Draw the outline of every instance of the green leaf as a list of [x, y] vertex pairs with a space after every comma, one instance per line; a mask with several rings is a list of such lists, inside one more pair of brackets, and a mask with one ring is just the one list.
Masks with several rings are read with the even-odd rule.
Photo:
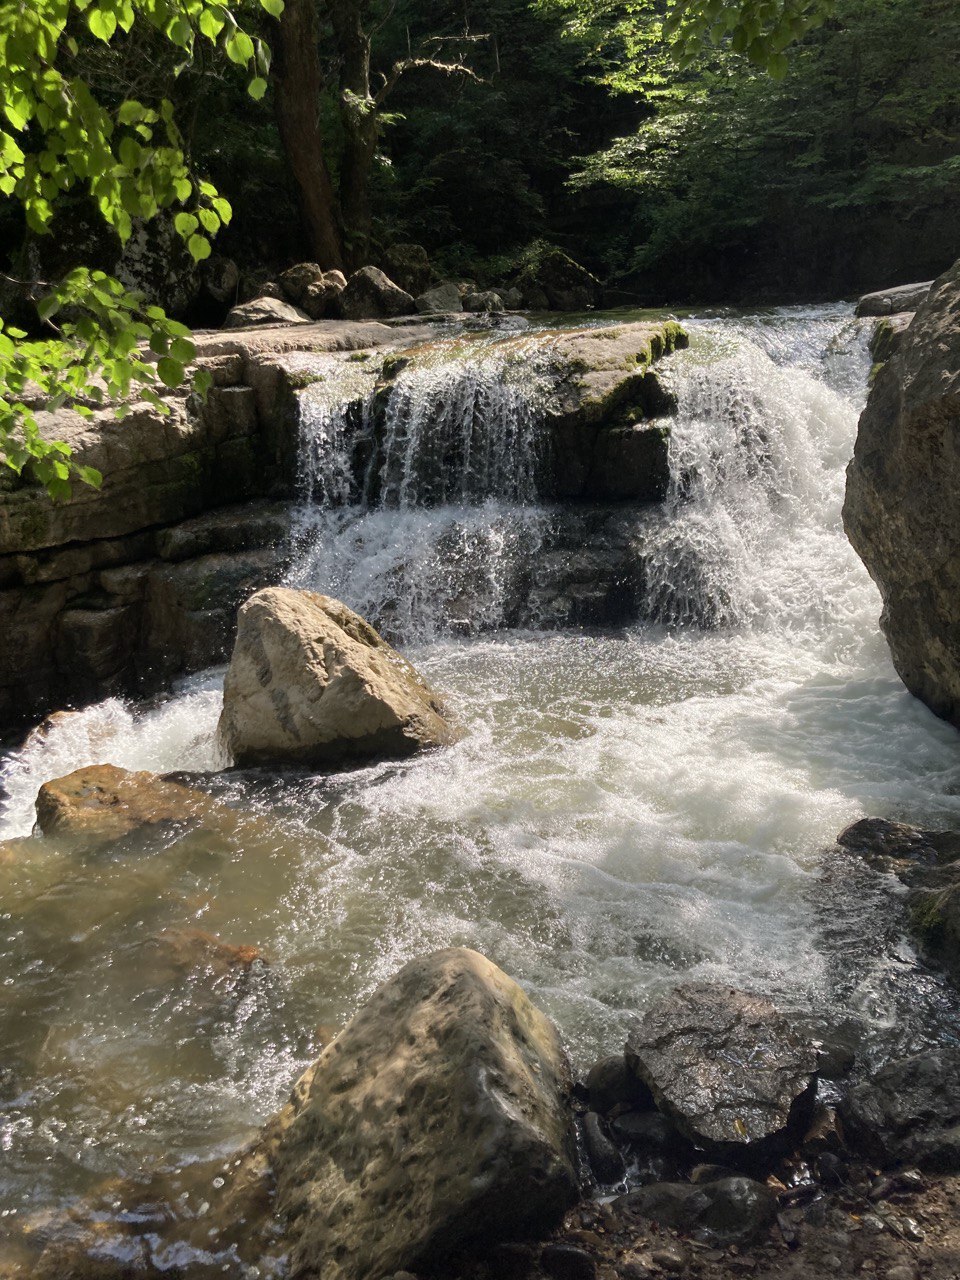
[[209, 209], [200, 209], [198, 212], [199, 219], [205, 230], [211, 235], [216, 235], [220, 228], [220, 220], [216, 213]]
[[93, 8], [88, 15], [87, 22], [91, 33], [98, 39], [108, 44], [117, 29], [117, 19], [113, 13], [97, 8]]
[[165, 386], [172, 389], [177, 387], [181, 384], [184, 374], [184, 369], [181, 363], [168, 355], [159, 360], [157, 367], [158, 376]]
[[93, 467], [89, 466], [79, 466], [76, 472], [81, 481], [89, 486], [98, 489], [102, 487], [103, 477], [100, 471]]
[[200, 262], [211, 256], [211, 247], [208, 240], [199, 234], [195, 234], [190, 237], [188, 241], [188, 249], [195, 261]]
[[206, 369], [197, 369], [194, 374], [193, 385], [196, 392], [205, 398], [212, 386], [213, 379], [210, 370]]
[[261, 77], [256, 77], [248, 83], [247, 92], [256, 101], [262, 100], [267, 91], [268, 85], [266, 80]]
[[284, 0], [260, 0], [263, 9], [274, 18], [280, 18], [284, 9]]
[[194, 343], [185, 338], [181, 337], [175, 339], [170, 346], [170, 354], [176, 360], [185, 365], [190, 363], [195, 358], [196, 352], [196, 348]]
[[182, 212], [177, 214], [174, 220], [174, 225], [177, 232], [183, 239], [187, 239], [197, 231], [199, 224], [197, 217], [192, 214], [186, 212]]

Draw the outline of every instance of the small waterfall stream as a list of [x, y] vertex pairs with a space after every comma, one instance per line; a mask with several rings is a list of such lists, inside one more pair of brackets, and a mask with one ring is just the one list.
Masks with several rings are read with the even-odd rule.
[[[302, 496], [290, 582], [336, 594], [384, 628], [453, 703], [466, 734], [451, 750], [327, 777], [221, 776], [217, 788], [262, 821], [242, 842], [196, 833], [144, 854], [129, 846], [78, 861], [42, 840], [0, 871], [4, 910], [0, 923], [0, 1144], [5, 1154], [0, 1201], [17, 1212], [76, 1193], [155, 1154], [179, 1163], [231, 1147], [274, 1108], [311, 1054], [311, 1029], [342, 1022], [373, 987], [416, 953], [454, 943], [475, 946], [518, 977], [556, 1020], [578, 1065], [621, 1044], [632, 1016], [681, 976], [761, 988], [797, 1014], [857, 1021], [868, 1061], [934, 1041], [957, 1016], [957, 996], [912, 956], [888, 886], [828, 852], [839, 829], [867, 813], [944, 826], [960, 824], [960, 739], [902, 689], [877, 628], [879, 597], [839, 526], [844, 477], [868, 374], [862, 334], [844, 306], [691, 321], [692, 347], [666, 363], [680, 404], [671, 439], [671, 489], [662, 507], [582, 513], [541, 501], [541, 421], [549, 371], [505, 339], [455, 339], [395, 373], [385, 402], [374, 395], [375, 371], [346, 357], [303, 394]], [[211, 770], [221, 673], [211, 672], [149, 709], [106, 702], [60, 724], [3, 763], [2, 839], [27, 836], [40, 782], [101, 759], [132, 768]], [[143, 941], [159, 929], [187, 924], [264, 950], [270, 962], [230, 1008], [211, 1011], [199, 989], [157, 984], [145, 967]], [[631, 564], [635, 612], [625, 628], [560, 627], [545, 602], [551, 590], [590, 590], [613, 541]]]

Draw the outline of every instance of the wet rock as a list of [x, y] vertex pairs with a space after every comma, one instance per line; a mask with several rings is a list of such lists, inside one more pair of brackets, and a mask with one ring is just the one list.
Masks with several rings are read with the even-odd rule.
[[679, 1148], [685, 1150], [689, 1145], [688, 1141], [679, 1133], [675, 1125], [664, 1115], [656, 1111], [641, 1112], [626, 1112], [616, 1117], [610, 1124], [617, 1139], [634, 1149], [662, 1154]]
[[619, 1151], [607, 1135], [597, 1113], [591, 1111], [586, 1114], [583, 1121], [583, 1131], [584, 1145], [589, 1163], [595, 1179], [600, 1185], [609, 1186], [622, 1182], [626, 1174], [625, 1164]]
[[493, 291], [472, 292], [463, 296], [462, 303], [464, 311], [483, 313], [498, 313], [504, 311], [504, 303], [499, 294]]
[[915, 311], [924, 300], [935, 282], [924, 282], [899, 286], [866, 294], [860, 297], [856, 309], [857, 317], [882, 316]]
[[908, 328], [914, 317], [913, 311], [884, 317], [878, 320], [870, 339], [869, 346], [870, 353], [876, 365], [884, 363], [899, 350], [903, 342]]
[[233, 825], [233, 812], [205, 793], [145, 772], [131, 772], [112, 765], [98, 765], [80, 769], [62, 778], [47, 782], [40, 789], [36, 804], [38, 826], [44, 834], [97, 843], [116, 840], [138, 829], [168, 823]]
[[660, 501], [666, 496], [670, 480], [669, 456], [669, 430], [663, 426], [646, 423], [634, 423], [602, 431], [598, 434], [591, 473], [587, 486], [590, 497], [604, 501]]
[[687, 1183], [655, 1183], [619, 1198], [614, 1204], [621, 1211], [688, 1234], [696, 1232], [698, 1237], [720, 1244], [740, 1243], [756, 1237], [775, 1220], [778, 1203], [776, 1194], [766, 1185], [744, 1177], [731, 1177], [699, 1185]]
[[960, 506], [955, 499], [960, 485], [960, 451], [956, 446], [960, 424], [960, 261], [933, 284], [896, 352], [879, 370], [860, 422], [854, 457], [848, 469], [843, 519], [848, 536], [882, 593], [881, 624], [896, 668], [907, 688], [937, 714], [960, 727], [960, 555]]
[[594, 1280], [597, 1271], [596, 1262], [588, 1251], [575, 1245], [559, 1242], [546, 1245], [541, 1252], [540, 1265], [543, 1271], [554, 1280]]
[[378, 319], [389, 318], [413, 313], [416, 309], [411, 295], [399, 287], [377, 268], [368, 266], [353, 273], [349, 278], [346, 286], [340, 296], [340, 304], [344, 317], [349, 320]]
[[225, 682], [220, 735], [237, 765], [340, 763], [351, 759], [394, 758], [452, 742], [455, 736], [438, 699], [414, 668], [384, 641], [372, 627], [340, 602], [314, 593], [270, 587], [252, 596], [240, 610], [237, 639]]
[[276, 327], [310, 323], [310, 317], [304, 312], [287, 302], [277, 298], [260, 297], [248, 302], [242, 303], [230, 310], [224, 322], [223, 328], [228, 329], [268, 326]]
[[651, 1261], [655, 1266], [672, 1273], [678, 1273], [684, 1270], [687, 1264], [687, 1256], [684, 1251], [676, 1247], [655, 1249], [651, 1254]]
[[817, 1063], [817, 1049], [797, 1036], [770, 1001], [753, 994], [714, 984], [690, 984], [680, 987], [651, 1007], [627, 1040], [626, 1057], [629, 1065], [651, 1090], [658, 1105], [697, 1146], [735, 1153], [769, 1148], [787, 1139], [788, 1130], [802, 1130], [812, 1105]]
[[591, 1108], [601, 1114], [608, 1114], [617, 1104], [640, 1109], [652, 1108], [654, 1104], [650, 1092], [627, 1066], [623, 1054], [609, 1056], [599, 1060], [591, 1067], [586, 1077], [585, 1086]]
[[946, 831], [934, 832], [879, 818], [864, 818], [847, 827], [839, 836], [837, 842], [841, 847], [862, 857], [883, 870], [897, 870], [890, 863], [913, 863], [923, 865], [932, 865], [960, 857], [960, 833]]
[[416, 960], [380, 988], [318, 1060], [300, 1092], [299, 1108], [280, 1138], [274, 1160], [279, 1208], [287, 1223], [292, 1276], [334, 1280], [377, 1280], [398, 1270], [441, 1261], [453, 1250], [480, 1241], [486, 1249], [502, 1240], [539, 1234], [555, 1225], [577, 1194], [568, 1102], [569, 1068], [555, 1029], [512, 980], [476, 952], [450, 949]]
[[954, 1172], [960, 1169], [960, 1048], [943, 1048], [921, 1054], [890, 1064], [879, 1071], [872, 1079], [854, 1087], [840, 1104], [840, 1114], [848, 1140], [880, 1164], [911, 1163], [930, 1170]]
[[238, 945], [227, 943], [215, 935], [194, 927], [171, 927], [160, 932], [148, 944], [149, 955], [145, 962], [150, 966], [154, 980], [166, 982], [190, 976], [204, 980], [213, 987], [226, 988], [241, 982], [255, 965], [266, 965], [265, 957], [258, 947], [247, 944]]
[[439, 285], [418, 295], [415, 304], [417, 311], [422, 314], [436, 314], [463, 311], [463, 304], [459, 288], [455, 281], [444, 281]]

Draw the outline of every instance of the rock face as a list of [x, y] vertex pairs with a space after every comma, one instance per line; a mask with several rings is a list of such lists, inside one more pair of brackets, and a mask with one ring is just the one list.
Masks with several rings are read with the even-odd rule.
[[144, 772], [131, 772], [109, 764], [83, 768], [62, 778], [45, 783], [40, 789], [36, 804], [38, 824], [42, 833], [96, 842], [116, 840], [138, 829], [162, 823], [230, 822], [231, 811], [204, 793]]
[[915, 312], [905, 312], [879, 318], [869, 342], [869, 349], [874, 361], [878, 365], [886, 361], [900, 349], [914, 317]]
[[856, 309], [857, 317], [881, 316], [914, 311], [924, 301], [934, 282], [927, 281], [919, 283], [900, 286], [863, 295], [859, 300]]
[[240, 611], [236, 644], [226, 678], [220, 730], [223, 742], [237, 764], [328, 764], [364, 758], [396, 758], [453, 741], [455, 734], [442, 715], [440, 702], [412, 666], [382, 640], [373, 628], [339, 601], [309, 592], [270, 587], [252, 596]]
[[284, 326], [310, 323], [310, 316], [289, 303], [269, 297], [260, 297], [248, 302], [239, 304], [229, 312], [224, 322], [224, 328], [228, 329], [264, 326]]
[[412, 296], [397, 286], [378, 268], [368, 266], [354, 272], [340, 296], [340, 303], [343, 315], [349, 320], [380, 319], [412, 314], [416, 310]]
[[882, 1069], [870, 1080], [855, 1087], [841, 1105], [841, 1116], [848, 1136], [873, 1158], [882, 1163], [907, 1162], [942, 1171], [960, 1170], [960, 1048], [943, 1048], [893, 1063]]
[[797, 1037], [770, 1001], [752, 994], [712, 984], [690, 984], [680, 987], [651, 1007], [627, 1040], [626, 1054], [629, 1065], [650, 1089], [660, 1109], [673, 1119], [680, 1130], [699, 1146], [735, 1154], [770, 1145], [786, 1138], [788, 1130], [803, 1123], [812, 1105], [817, 1063], [817, 1050]]
[[567, 1100], [569, 1069], [555, 1029], [512, 980], [476, 952], [449, 949], [412, 962], [379, 989], [322, 1055], [304, 1082], [297, 1114], [280, 1139], [275, 1160], [278, 1208], [287, 1219], [293, 1276], [317, 1280], [371, 1280], [441, 1259], [457, 1247], [481, 1240], [486, 1248], [500, 1240], [551, 1229], [575, 1197], [577, 1185]]
[[908, 689], [940, 716], [960, 727], [960, 505], [955, 498], [960, 488], [960, 262], [935, 282], [893, 356], [880, 369], [860, 422], [854, 458], [849, 467], [843, 518], [848, 537], [880, 589], [884, 603], [881, 624], [898, 671]]

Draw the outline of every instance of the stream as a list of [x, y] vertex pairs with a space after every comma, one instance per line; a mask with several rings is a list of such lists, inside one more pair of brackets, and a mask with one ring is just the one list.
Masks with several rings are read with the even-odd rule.
[[[322, 1040], [379, 984], [412, 956], [444, 945], [472, 945], [518, 979], [557, 1023], [578, 1068], [621, 1046], [631, 1018], [682, 977], [759, 989], [811, 1024], [850, 1021], [867, 1064], [957, 1035], [958, 995], [912, 954], [896, 910], [898, 888], [832, 851], [839, 830], [865, 814], [942, 827], [960, 824], [960, 738], [902, 688], [877, 625], [881, 600], [840, 527], [844, 478], [870, 371], [865, 328], [842, 305], [687, 318], [692, 345], [665, 362], [680, 407], [671, 435], [671, 487], [663, 506], [634, 511], [640, 608], [627, 628], [554, 627], [544, 564], [556, 561], [559, 508], [542, 498], [539, 414], [546, 374], [535, 357], [506, 365], [496, 335], [449, 339], [432, 360], [404, 369], [393, 386], [386, 439], [358, 471], [335, 382], [304, 392], [300, 460], [303, 498], [289, 583], [335, 594], [383, 629], [446, 698], [465, 735], [451, 750], [327, 776], [222, 773], [207, 784], [252, 817], [236, 832], [141, 837], [83, 856], [36, 837], [15, 864], [0, 864], [0, 1215], [30, 1214], [154, 1162], [174, 1168], [231, 1150], [274, 1110]], [[214, 774], [222, 670], [184, 680], [170, 698], [141, 707], [111, 699], [66, 719], [0, 762], [0, 840], [30, 835], [37, 787], [87, 763]], [[260, 949], [266, 959], [216, 1000], [202, 983], [170, 979], [150, 947], [159, 930], [190, 926]], [[344, 377], [364, 379], [361, 367], [343, 361]]]

